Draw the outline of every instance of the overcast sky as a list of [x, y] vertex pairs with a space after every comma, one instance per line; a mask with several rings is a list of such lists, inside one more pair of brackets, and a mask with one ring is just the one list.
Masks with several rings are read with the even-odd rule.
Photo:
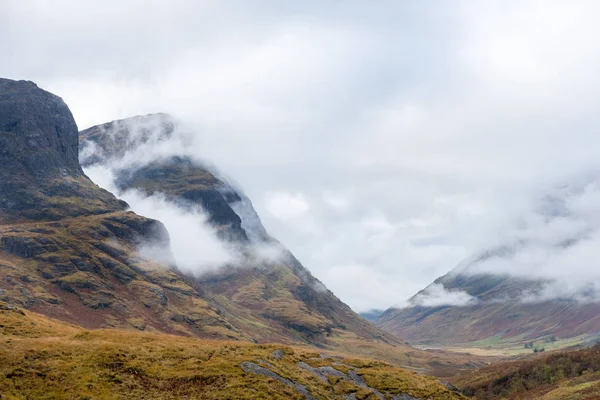
[[599, 1], [418, 1], [384, 0], [226, 1], [129, 1], [1, 0], [0, 5], [0, 77], [31, 80], [62, 97], [70, 107], [80, 128], [138, 114], [167, 111], [192, 125], [196, 134], [196, 152], [238, 182], [251, 199], [269, 232], [295, 253], [308, 269], [354, 309], [386, 308], [406, 299], [479, 249], [492, 245], [514, 221], [526, 215], [544, 192], [596, 169], [600, 161], [600, 78]]

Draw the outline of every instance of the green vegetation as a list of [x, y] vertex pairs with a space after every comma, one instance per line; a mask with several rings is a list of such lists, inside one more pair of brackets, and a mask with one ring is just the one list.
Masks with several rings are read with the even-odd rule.
[[593, 343], [598, 339], [598, 335], [593, 334], [589, 335], [583, 335], [567, 338], [557, 338], [556, 336], [542, 337], [534, 341], [524, 339], [522, 335], [510, 338], [504, 338], [499, 335], [476, 341], [467, 343], [448, 345], [417, 346], [420, 348], [438, 348], [445, 351], [464, 352], [480, 355], [485, 355], [497, 357], [506, 357], [523, 356], [532, 353], [537, 349], [537, 353], [543, 349], [546, 351], [553, 351], [584, 346], [588, 346]]

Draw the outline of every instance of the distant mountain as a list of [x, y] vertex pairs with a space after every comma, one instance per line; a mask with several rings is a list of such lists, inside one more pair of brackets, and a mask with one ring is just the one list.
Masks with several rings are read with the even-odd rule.
[[[411, 298], [405, 308], [389, 308], [375, 321], [376, 325], [396, 334], [411, 344], [457, 346], [478, 341], [477, 346], [486, 347], [492, 343], [498, 344], [503, 342], [524, 343], [540, 339], [555, 337], [563, 339], [579, 337], [578, 343], [592, 343], [600, 338], [600, 305], [592, 295], [588, 301], [581, 297], [595, 293], [580, 292], [577, 296], [544, 298], [545, 289], [554, 282], [549, 279], [515, 277], [510, 275], [477, 272], [477, 265], [489, 259], [510, 259], [516, 250], [504, 247], [485, 253], [460, 265], [453, 271], [437, 279], [429, 286]], [[455, 298], [447, 302], [430, 294], [441, 289], [446, 297]], [[568, 345], [576, 344], [571, 341]]]
[[385, 311], [386, 310], [381, 310], [373, 309], [365, 312], [361, 312], [360, 315], [367, 320], [371, 322], [375, 322]]
[[413, 344], [456, 346], [467, 343], [480, 347], [502, 346], [507, 343], [520, 344], [521, 350], [526, 343], [540, 339], [559, 338], [558, 343], [567, 346], [580, 343], [592, 343], [600, 338], [600, 285], [594, 256], [600, 239], [599, 208], [597, 200], [599, 191], [598, 174], [592, 172], [571, 177], [567, 184], [559, 185], [533, 200], [528, 208], [521, 210], [515, 221], [507, 221], [507, 231], [502, 233], [497, 245], [488, 248], [463, 261], [451, 271], [408, 300], [408, 304], [402, 308], [390, 308], [377, 319], [376, 324]]

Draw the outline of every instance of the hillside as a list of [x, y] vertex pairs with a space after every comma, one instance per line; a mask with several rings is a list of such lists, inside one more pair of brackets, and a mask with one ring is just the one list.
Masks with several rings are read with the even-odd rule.
[[0, 394], [7, 399], [63, 399], [83, 398], [106, 399], [171, 399], [192, 398], [215, 399], [393, 399], [401, 400], [430, 399], [459, 399], [464, 398], [433, 378], [423, 376], [382, 363], [340, 356], [328, 357], [309, 349], [277, 345], [255, 345], [250, 343], [202, 340], [158, 333], [112, 330], [88, 330], [0, 303]]
[[[532, 341], [559, 338], [551, 344], [556, 347], [595, 343], [598, 339], [597, 334], [600, 330], [600, 303], [568, 297], [533, 301], [522, 300], [542, 290], [548, 282], [543, 280], [513, 277], [503, 274], [478, 273], [473, 271], [482, 260], [481, 257], [435, 280], [431, 285], [411, 298], [407, 307], [387, 309], [376, 321], [376, 325], [396, 334], [410, 343], [466, 351], [471, 348], [488, 349], [508, 355], [527, 352], [523, 345]], [[442, 285], [447, 292], [467, 294], [472, 299], [466, 303], [458, 305], [428, 305], [422, 303], [431, 287]], [[482, 258], [506, 257], [505, 251], [487, 252]]]
[[600, 347], [594, 347], [577, 351], [557, 352], [550, 354], [541, 353], [535, 358], [496, 364], [489, 366], [468, 374], [456, 377], [451, 381], [467, 395], [479, 400], [504, 399], [575, 399], [586, 400], [597, 399], [600, 391]]

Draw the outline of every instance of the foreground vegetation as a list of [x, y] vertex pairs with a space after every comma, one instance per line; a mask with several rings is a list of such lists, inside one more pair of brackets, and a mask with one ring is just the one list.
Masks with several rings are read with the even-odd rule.
[[156, 333], [116, 330], [88, 330], [0, 303], [0, 393], [3, 399], [112, 399], [117, 398], [140, 399], [312, 399], [346, 398], [351, 399], [408, 398], [401, 395], [408, 395], [418, 399], [459, 399], [464, 398], [435, 379], [395, 367], [382, 362], [337, 357], [329, 359], [310, 349], [276, 345], [259, 345], [243, 342], [206, 340]]
[[453, 383], [466, 394], [479, 400], [488, 399], [573, 399], [582, 400], [600, 399], [600, 345], [596, 345], [587, 349], [554, 353], [545, 355], [539, 355], [532, 359], [495, 364], [462, 376], [454, 378]]

